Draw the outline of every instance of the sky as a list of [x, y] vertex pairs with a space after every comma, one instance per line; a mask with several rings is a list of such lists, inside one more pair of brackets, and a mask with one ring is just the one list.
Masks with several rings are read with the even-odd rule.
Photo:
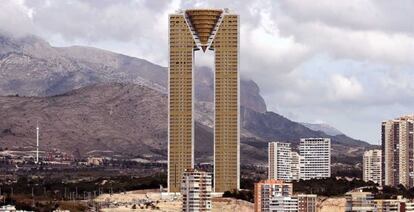
[[[56, 46], [87, 45], [145, 59], [167, 67], [168, 55], [168, 15], [179, 9], [194, 8], [228, 8], [240, 15], [240, 70], [243, 77], [249, 78], [257, 82], [269, 109], [295, 121], [314, 123], [325, 123], [335, 127], [349, 136], [375, 144], [380, 144], [380, 122], [403, 115], [414, 114], [414, 0], [351, 0], [343, 1], [321, 0], [306, 1], [300, 0], [215, 0], [211, 1], [159, 0], [26, 0], [3, 0], [0, 4], [0, 31], [19, 36], [30, 34], [38, 35]], [[197, 55], [197, 65], [211, 65], [211, 56]]]

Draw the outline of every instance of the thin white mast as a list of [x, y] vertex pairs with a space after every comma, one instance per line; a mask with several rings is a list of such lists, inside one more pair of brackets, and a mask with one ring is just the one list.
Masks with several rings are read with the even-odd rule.
[[38, 123], [37, 121], [36, 130], [36, 138], [37, 136], [36, 142], [37, 140], [36, 147], [36, 158], [35, 163], [37, 164], [39, 161], [39, 128]]

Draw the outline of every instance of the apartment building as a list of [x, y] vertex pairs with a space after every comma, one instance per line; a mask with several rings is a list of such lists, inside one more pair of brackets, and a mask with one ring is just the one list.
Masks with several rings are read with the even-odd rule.
[[382, 150], [382, 180], [384, 185], [395, 186], [401, 184], [408, 188], [413, 187], [414, 167], [414, 141], [413, 137], [414, 129], [414, 115], [409, 115], [382, 122], [381, 130]]
[[272, 198], [277, 197], [287, 197], [292, 196], [293, 192], [293, 187], [292, 183], [288, 183], [282, 180], [270, 179], [268, 180], [263, 180], [257, 183], [255, 183], [255, 188], [254, 192], [255, 196], [255, 212], [268, 211], [270, 211], [271, 203]]
[[304, 138], [300, 140], [299, 150], [300, 152], [300, 179], [307, 180], [315, 178], [327, 178], [331, 176], [331, 142], [329, 138]]
[[373, 212], [377, 210], [375, 210], [374, 197], [371, 192], [363, 192], [358, 191], [354, 192], [350, 192], [346, 193], [345, 198], [346, 196], [346, 207], [345, 211], [348, 212]]
[[300, 157], [299, 153], [295, 152], [296, 151], [292, 151], [290, 152], [291, 160], [291, 165], [290, 163], [291, 169], [291, 180], [296, 180], [297, 182], [300, 178]]
[[297, 198], [298, 206], [298, 212], [316, 212], [317, 200], [317, 195], [313, 194], [299, 194], [295, 197]]
[[211, 211], [212, 207], [211, 198], [212, 186], [212, 182], [211, 176], [209, 173], [192, 169], [187, 169], [183, 174], [181, 185], [182, 205], [182, 212], [199, 211]]
[[269, 163], [268, 170], [268, 179], [277, 179], [281, 180], [290, 181], [292, 180], [291, 163], [292, 163], [291, 154], [291, 150], [290, 143], [274, 142], [270, 142], [268, 145], [268, 159]]
[[381, 187], [382, 183], [382, 151], [380, 150], [369, 150], [365, 152], [364, 151], [363, 160], [363, 180], [367, 182], [371, 181], [380, 185]]
[[255, 184], [255, 189], [254, 193], [255, 197], [255, 212], [267, 212], [271, 211], [282, 212], [316, 212], [317, 196], [312, 194], [305, 194], [293, 195], [293, 184], [280, 180], [271, 179], [269, 180], [263, 180]]

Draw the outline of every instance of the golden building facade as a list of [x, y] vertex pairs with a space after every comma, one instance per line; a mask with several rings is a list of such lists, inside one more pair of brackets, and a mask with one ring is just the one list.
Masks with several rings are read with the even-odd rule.
[[168, 141], [168, 184], [169, 192], [180, 192], [180, 180], [185, 169], [193, 168], [194, 164], [194, 75], [194, 52], [200, 50], [204, 51], [211, 50], [215, 52], [214, 113], [215, 120], [214, 135], [214, 192], [222, 192], [239, 188], [239, 162], [240, 158], [239, 151], [239, 82], [238, 63], [239, 57], [238, 53], [239, 43], [239, 17], [225, 9], [192, 9], [178, 12], [169, 16], [169, 53], [170, 57], [169, 66], [169, 118]]

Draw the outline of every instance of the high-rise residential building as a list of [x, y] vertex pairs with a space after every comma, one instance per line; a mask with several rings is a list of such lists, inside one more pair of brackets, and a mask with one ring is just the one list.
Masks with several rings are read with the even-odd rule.
[[181, 192], [183, 204], [182, 209], [183, 212], [196, 211], [211, 211], [212, 206], [211, 199], [212, 185], [211, 175], [206, 172], [191, 169], [184, 172], [183, 171], [183, 175], [181, 183]]
[[384, 185], [395, 186], [401, 184], [408, 188], [413, 187], [414, 167], [414, 146], [413, 135], [414, 115], [410, 115], [382, 122], [382, 179]]
[[169, 192], [180, 192], [180, 180], [185, 169], [193, 168], [194, 162], [194, 62], [195, 51], [202, 50], [213, 50], [215, 55], [214, 94], [214, 187], [215, 192], [231, 191], [239, 188], [239, 163], [240, 159], [239, 152], [239, 133], [240, 129], [239, 122], [239, 75], [238, 71], [239, 27], [239, 18], [237, 14], [232, 13], [226, 9], [189, 9], [169, 15], [169, 110], [168, 145], [168, 186]]
[[300, 179], [307, 180], [314, 178], [327, 178], [331, 176], [331, 143], [329, 138], [305, 138], [301, 139], [299, 148], [300, 152]]
[[300, 157], [299, 153], [293, 151], [292, 150], [290, 154], [291, 156], [291, 180], [296, 180], [297, 182], [300, 178]]
[[269, 163], [268, 170], [268, 178], [271, 179], [278, 179], [287, 181], [291, 181], [292, 177], [291, 166], [291, 150], [290, 143], [274, 142], [269, 142], [268, 147], [268, 159]]
[[381, 150], [369, 150], [365, 152], [364, 151], [363, 160], [363, 180], [367, 182], [371, 181], [380, 185], [381, 187], [382, 183], [382, 165], [381, 161], [382, 159], [382, 155]]
[[375, 210], [374, 197], [371, 192], [349, 192], [345, 195], [346, 199], [346, 207], [345, 211], [348, 212], [373, 212], [377, 210]]
[[288, 197], [292, 196], [293, 191], [293, 187], [292, 183], [287, 183], [282, 180], [271, 179], [267, 180], [263, 180], [257, 183], [255, 183], [254, 193], [255, 197], [255, 202], [254, 204], [255, 208], [255, 212], [268, 211], [270, 211], [271, 204], [273, 196], [274, 197]]
[[317, 199], [317, 195], [313, 194], [300, 194], [296, 196], [296, 197], [298, 201], [298, 212], [316, 212]]

